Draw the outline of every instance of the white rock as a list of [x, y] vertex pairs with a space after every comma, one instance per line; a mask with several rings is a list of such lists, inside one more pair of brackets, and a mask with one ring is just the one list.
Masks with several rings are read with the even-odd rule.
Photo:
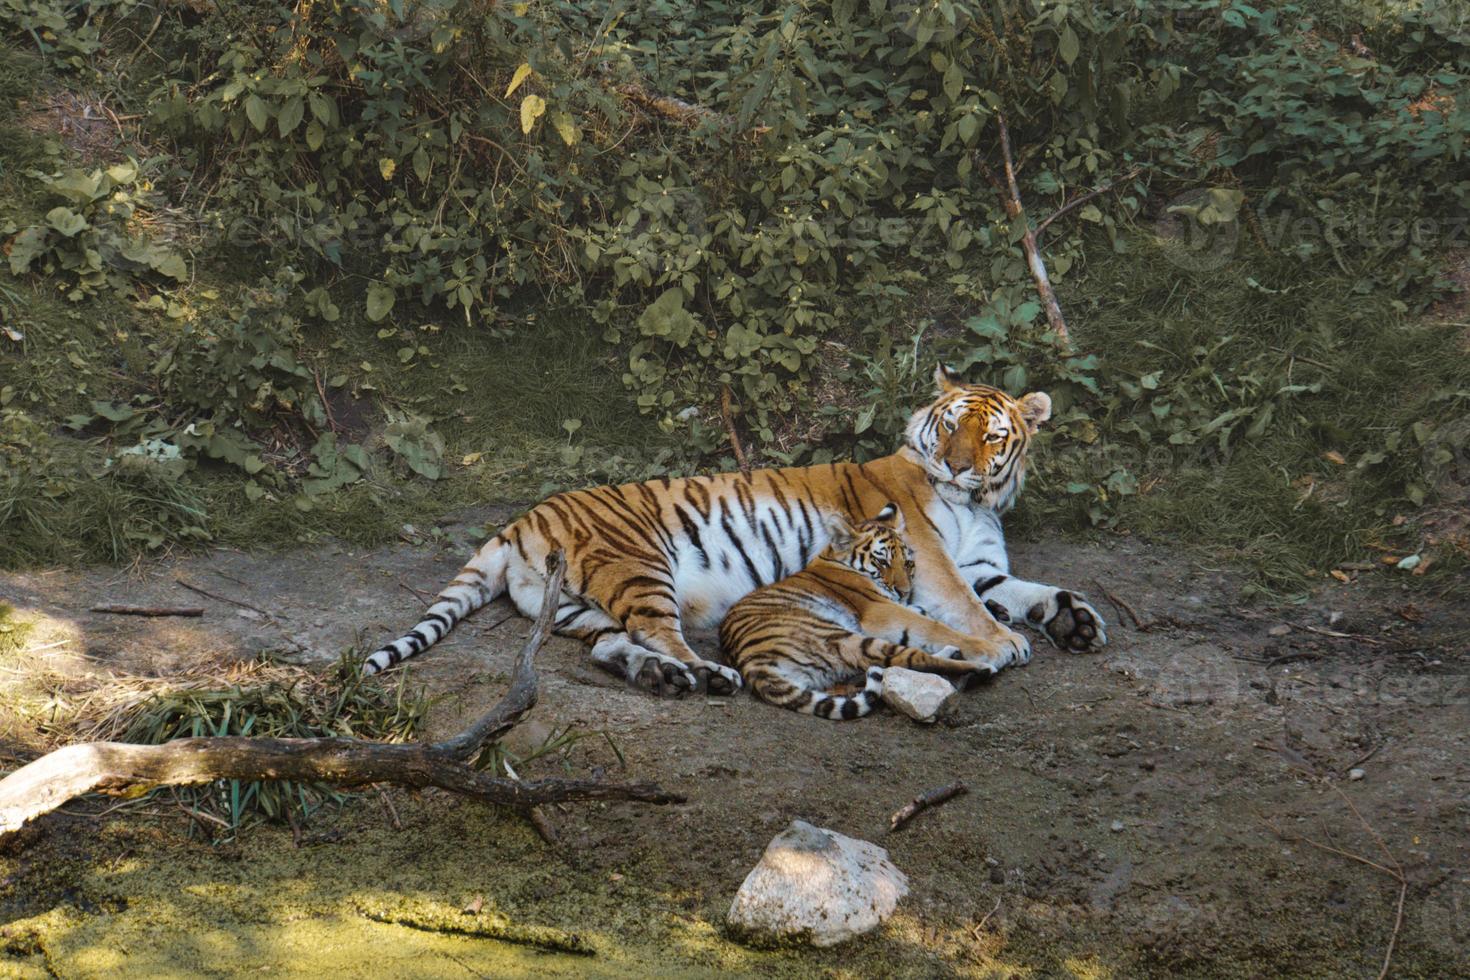
[[1366, 774], [1365, 770], [1361, 768], [1352, 768], [1348, 774], [1349, 780], [1356, 781], [1364, 779]]
[[804, 938], [816, 946], [830, 946], [869, 931], [888, 918], [908, 891], [907, 878], [889, 860], [884, 848], [794, 819], [789, 827], [771, 841], [758, 864], [748, 874], [733, 901], [728, 916], [729, 924], [753, 938], [767, 940]]
[[895, 709], [920, 722], [933, 723], [946, 702], [956, 693], [956, 688], [944, 678], [938, 675], [897, 667], [890, 667], [885, 670], [881, 695], [883, 700]]

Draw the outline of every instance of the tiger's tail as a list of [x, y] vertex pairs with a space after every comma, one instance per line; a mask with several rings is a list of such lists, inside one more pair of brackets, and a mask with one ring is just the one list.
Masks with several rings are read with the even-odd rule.
[[500, 534], [481, 547], [455, 578], [442, 590], [416, 626], [405, 635], [375, 651], [363, 663], [362, 670], [365, 675], [378, 673], [420, 653], [438, 641], [463, 619], [506, 591], [506, 572], [511, 546]]
[[852, 695], [838, 695], [771, 678], [764, 678], [752, 684], [753, 689], [764, 698], [783, 707], [833, 720], [850, 720], [867, 715], [875, 708], [881, 696], [883, 673], [882, 667], [868, 667], [866, 674], [864, 689]]

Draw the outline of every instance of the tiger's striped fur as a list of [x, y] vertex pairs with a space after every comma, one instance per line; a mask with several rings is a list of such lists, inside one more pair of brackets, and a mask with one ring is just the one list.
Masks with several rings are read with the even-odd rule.
[[1029, 437], [1050, 414], [1050, 400], [1040, 392], [1016, 399], [987, 386], [961, 384], [942, 366], [936, 373], [937, 399], [912, 415], [903, 449], [879, 460], [604, 486], [554, 496], [537, 505], [486, 543], [443, 591], [411, 632], [374, 652], [363, 665], [368, 673], [386, 669], [436, 643], [462, 618], [505, 592], [526, 616], [539, 615], [547, 558], [558, 548], [566, 553], [569, 568], [555, 614], [555, 631], [590, 643], [594, 661], [659, 694], [701, 688], [725, 693], [741, 686], [738, 672], [700, 657], [684, 640], [683, 626], [714, 626], [737, 600], [804, 567], [827, 543], [826, 517], [835, 516], [854, 524], [894, 501], [904, 517], [915, 556], [914, 598], [931, 616], [972, 638], [992, 661], [1025, 663], [1030, 657], [1029, 641], [998, 620], [1036, 625], [1060, 645], [1085, 650], [1106, 642], [1100, 616], [1072, 592], [1010, 578], [999, 517], [1022, 488]]
[[[897, 666], [944, 675], [958, 682], [994, 674], [1003, 664], [991, 663], [968, 637], [908, 606], [912, 592], [913, 553], [904, 538], [903, 518], [892, 503], [876, 516], [849, 529], [839, 518], [829, 521], [829, 544], [806, 568], [774, 584], [761, 587], [734, 605], [720, 625], [721, 648], [756, 695], [773, 704], [825, 718], [847, 720], [869, 714], [879, 697], [884, 667]], [[851, 696], [830, 693], [830, 688], [862, 677], [865, 687]]]

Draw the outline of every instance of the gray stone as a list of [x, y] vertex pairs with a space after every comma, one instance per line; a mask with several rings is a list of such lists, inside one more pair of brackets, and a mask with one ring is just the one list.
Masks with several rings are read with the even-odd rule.
[[883, 700], [893, 708], [918, 721], [926, 723], [934, 722], [945, 705], [956, 694], [956, 688], [946, 679], [938, 675], [897, 667], [890, 667], [885, 670], [881, 695]]
[[908, 891], [907, 877], [890, 862], [885, 848], [795, 820], [769, 843], [759, 863], [745, 878], [727, 914], [730, 925], [751, 940], [774, 941], [802, 938], [816, 946], [830, 946], [869, 931], [888, 918]]

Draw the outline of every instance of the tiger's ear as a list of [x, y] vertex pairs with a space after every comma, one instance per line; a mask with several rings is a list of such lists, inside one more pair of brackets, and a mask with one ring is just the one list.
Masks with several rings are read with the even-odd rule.
[[828, 535], [828, 547], [838, 554], [850, 552], [855, 540], [855, 532], [846, 519], [838, 515], [825, 515], [823, 523]]
[[1052, 403], [1048, 395], [1043, 392], [1032, 392], [1021, 397], [1018, 402], [1022, 418], [1029, 433], [1035, 433], [1041, 425], [1051, 417]]
[[882, 510], [871, 519], [875, 522], [887, 524], [900, 532], [904, 531], [904, 520], [902, 512], [894, 502], [888, 502]]
[[964, 385], [958, 375], [941, 362], [936, 368], [934, 375], [934, 379], [936, 386], [936, 394], [942, 396]]

